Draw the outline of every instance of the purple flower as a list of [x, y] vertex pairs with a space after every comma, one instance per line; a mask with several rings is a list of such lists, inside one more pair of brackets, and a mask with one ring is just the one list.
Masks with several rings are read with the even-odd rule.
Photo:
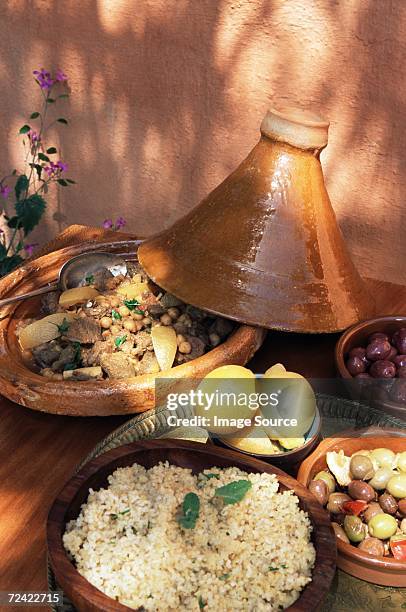
[[126, 221], [122, 216], [118, 217], [115, 224], [115, 228], [118, 230], [122, 228], [126, 225]]
[[41, 139], [38, 133], [32, 130], [30, 130], [27, 134], [32, 143], [39, 142]]
[[11, 191], [11, 189], [9, 186], [0, 184], [0, 195], [5, 199], [6, 199]]
[[48, 90], [54, 85], [55, 81], [51, 78], [51, 74], [49, 72], [42, 68], [40, 71], [36, 70], [32, 71], [35, 76], [39, 84], [42, 89], [48, 89]]
[[113, 226], [113, 221], [110, 219], [105, 219], [103, 223], [103, 228], [106, 229], [111, 229]]
[[38, 243], [31, 243], [33, 244], [28, 244], [24, 245], [24, 249], [28, 257], [31, 257], [35, 248], [38, 246]]
[[68, 165], [64, 163], [60, 160], [58, 160], [56, 164], [56, 167], [59, 168], [59, 169], [61, 173], [67, 170], [68, 166]]
[[55, 75], [55, 80], [59, 82], [67, 81], [68, 78], [61, 69], [58, 68]]

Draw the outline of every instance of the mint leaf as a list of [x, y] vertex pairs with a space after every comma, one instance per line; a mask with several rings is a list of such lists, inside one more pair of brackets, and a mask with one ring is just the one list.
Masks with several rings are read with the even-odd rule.
[[222, 498], [225, 505], [228, 505], [237, 503], [243, 499], [245, 495], [252, 486], [251, 481], [247, 480], [238, 480], [218, 488], [215, 491], [215, 496]]
[[136, 300], [136, 299], [133, 299], [129, 300], [124, 300], [124, 304], [130, 311], [134, 310], [138, 305], [139, 307], [139, 301]]
[[178, 523], [185, 529], [191, 529], [196, 526], [196, 522], [199, 516], [200, 508], [200, 501], [198, 496], [195, 492], [190, 492], [185, 495], [184, 500], [182, 506], [182, 513], [177, 519]]
[[117, 321], [117, 320], [121, 320], [122, 318], [122, 316], [114, 309], [112, 309], [112, 318]]
[[60, 325], [57, 325], [58, 331], [62, 334], [66, 333], [68, 331], [69, 327], [69, 323], [67, 319], [65, 317]]
[[85, 276], [85, 280], [88, 286], [94, 283], [94, 275], [92, 274]]
[[125, 336], [117, 337], [116, 337], [114, 342], [116, 347], [118, 348], [126, 341], [127, 335], [123, 335]]

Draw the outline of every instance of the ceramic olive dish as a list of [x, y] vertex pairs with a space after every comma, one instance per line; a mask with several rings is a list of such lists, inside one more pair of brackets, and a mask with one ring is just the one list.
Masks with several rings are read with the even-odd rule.
[[[149, 374], [122, 380], [87, 381], [75, 382], [49, 380], [32, 370], [21, 350], [16, 333], [19, 320], [39, 316], [40, 298], [33, 298], [0, 308], [0, 393], [12, 401], [32, 409], [50, 413], [79, 416], [101, 416], [142, 412], [155, 406], [161, 398], [155, 396], [155, 382], [157, 378], [171, 379], [171, 392], [176, 391], [176, 382], [186, 378], [200, 379], [215, 368], [227, 364], [245, 365], [261, 345], [265, 335], [264, 330], [244, 325], [238, 326], [226, 341], [199, 358], [158, 374]], [[140, 241], [123, 239], [118, 241], [97, 243], [90, 241], [58, 250], [26, 263], [0, 281], [0, 299], [15, 294], [21, 294], [55, 281], [62, 265], [70, 258], [83, 253], [98, 251], [111, 252], [128, 259], [134, 259]], [[169, 391], [168, 386], [161, 385], [163, 391]]]
[[372, 386], [375, 379], [361, 379], [353, 378], [346, 366], [346, 362], [349, 353], [353, 348], [366, 346], [368, 338], [373, 334], [379, 332], [392, 336], [399, 329], [406, 326], [406, 316], [385, 316], [364, 321], [351, 327], [342, 334], [337, 343], [335, 349], [335, 361], [337, 372], [347, 383], [347, 387], [351, 395], [354, 399], [359, 400], [362, 396], [368, 401], [376, 407], [403, 420], [406, 422], [406, 406], [392, 401], [382, 388], [377, 393], [372, 391]]
[[312, 574], [312, 581], [304, 588], [296, 602], [288, 609], [293, 612], [305, 612], [318, 609], [328, 592], [335, 573], [336, 561], [336, 547], [334, 534], [328, 519], [328, 515], [306, 488], [277, 468], [251, 457], [240, 454], [233, 451], [195, 442], [175, 440], [144, 440], [118, 447], [91, 460], [65, 485], [52, 505], [47, 521], [47, 542], [50, 563], [58, 584], [67, 595], [76, 608], [81, 611], [123, 612], [131, 609], [109, 598], [79, 574], [63, 548], [62, 537], [67, 523], [78, 516], [82, 504], [86, 501], [90, 488], [97, 490], [106, 485], [108, 476], [119, 467], [129, 466], [136, 462], [149, 469], [158, 463], [167, 461], [171, 464], [191, 469], [194, 474], [215, 466], [221, 468], [234, 466], [248, 472], [275, 474], [278, 479], [281, 490], [293, 490], [299, 499], [300, 507], [307, 512], [313, 527], [312, 541], [316, 551], [316, 559]]
[[[343, 450], [345, 455], [349, 456], [360, 450], [370, 450], [376, 448], [388, 448], [395, 452], [401, 452], [406, 451], [406, 431], [396, 430], [379, 430], [372, 427], [371, 431], [365, 430], [357, 430], [352, 437], [345, 437], [345, 434], [340, 434], [341, 437], [325, 439], [310, 456], [305, 459], [299, 470], [297, 478], [300, 483], [307, 487], [315, 475], [326, 468], [326, 452]], [[390, 557], [374, 557], [360, 550], [356, 546], [337, 539], [337, 547], [338, 551], [337, 566], [344, 571], [360, 579], [383, 586], [406, 587], [406, 562], [402, 562]]]

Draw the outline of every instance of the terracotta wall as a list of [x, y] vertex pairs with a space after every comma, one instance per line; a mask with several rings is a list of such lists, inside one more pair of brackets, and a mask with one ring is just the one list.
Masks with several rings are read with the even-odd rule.
[[51, 201], [44, 228], [35, 237], [43, 241], [70, 223], [100, 224], [104, 218], [121, 213], [128, 219], [128, 228], [145, 235], [163, 228], [195, 204], [236, 166], [257, 140], [259, 124], [268, 106], [292, 101], [320, 112], [331, 120], [330, 143], [322, 157], [330, 194], [341, 226], [360, 272], [373, 277], [406, 282], [405, 138], [405, 54], [406, 2], [402, 0], [4, 0], [0, 1], [0, 122], [1, 128], [0, 169], [21, 163], [22, 151], [15, 133], [28, 113], [37, 107], [38, 93], [30, 81], [32, 70], [38, 67], [61, 68], [69, 75], [72, 96], [64, 111], [71, 117], [71, 127], [58, 129], [64, 159], [70, 163], [70, 173], [78, 186], [60, 191]]

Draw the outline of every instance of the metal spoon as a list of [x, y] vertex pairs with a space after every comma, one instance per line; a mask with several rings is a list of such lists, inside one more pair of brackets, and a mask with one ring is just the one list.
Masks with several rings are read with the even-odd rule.
[[6, 305], [57, 290], [63, 291], [72, 288], [85, 285], [87, 277], [103, 269], [107, 269], [115, 276], [120, 274], [125, 275], [127, 272], [127, 266], [125, 261], [120, 257], [114, 254], [105, 252], [92, 252], [78, 255], [70, 259], [61, 267], [57, 281], [46, 286], [23, 294], [13, 296], [0, 300], [0, 308]]

